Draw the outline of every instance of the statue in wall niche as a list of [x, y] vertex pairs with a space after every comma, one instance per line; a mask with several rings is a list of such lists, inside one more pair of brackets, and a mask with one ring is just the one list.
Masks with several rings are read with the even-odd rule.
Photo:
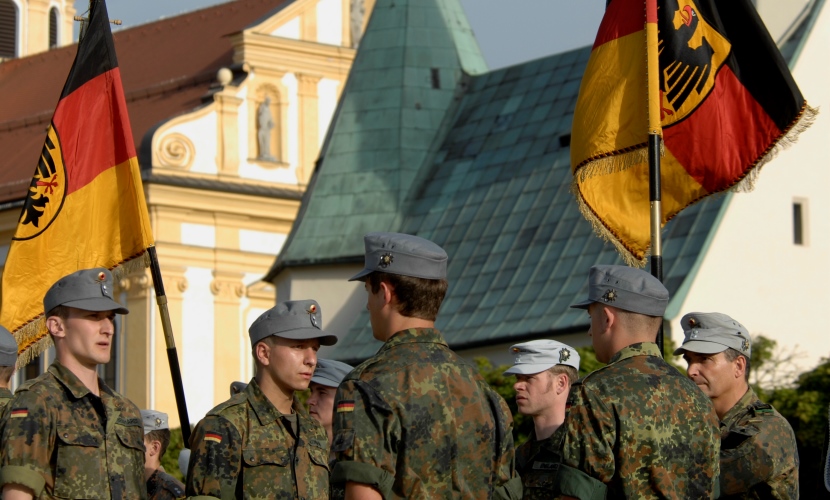
[[350, 13], [350, 29], [352, 45], [353, 48], [357, 48], [359, 44], [362, 34], [363, 24], [365, 11], [364, 8], [364, 0], [351, 0]]
[[259, 152], [258, 159], [269, 161], [277, 161], [271, 152], [271, 131], [275, 125], [270, 107], [271, 102], [270, 97], [266, 97], [264, 101], [258, 106], [257, 113], [257, 125], [258, 147]]

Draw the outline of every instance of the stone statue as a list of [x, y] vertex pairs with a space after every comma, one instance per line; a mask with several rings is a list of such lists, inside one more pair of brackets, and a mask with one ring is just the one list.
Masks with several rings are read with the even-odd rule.
[[258, 159], [269, 161], [277, 161], [271, 152], [271, 131], [274, 127], [274, 123], [270, 107], [270, 97], [266, 97], [264, 101], [259, 105], [257, 110], [258, 140], [258, 146], [259, 152]]
[[350, 29], [352, 45], [353, 48], [357, 48], [359, 44], [362, 34], [365, 9], [363, 0], [351, 0], [350, 11]]

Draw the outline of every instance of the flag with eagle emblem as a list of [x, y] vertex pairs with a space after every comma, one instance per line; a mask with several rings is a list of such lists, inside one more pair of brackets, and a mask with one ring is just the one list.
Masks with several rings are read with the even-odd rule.
[[[778, 49], [765, 28], [750, 0], [611, 0], [603, 17], [582, 82], [574, 115], [571, 144], [573, 188], [581, 210], [600, 235], [614, 243], [628, 264], [644, 265], [650, 246], [648, 139], [650, 131], [649, 109], [653, 111], [651, 132], [663, 135], [662, 168], [662, 225], [686, 207], [708, 195], [726, 190], [750, 190], [760, 167], [811, 124], [817, 111], [807, 105]], [[647, 92], [647, 50], [657, 51], [659, 92]]]
[[105, 2], [101, 0], [91, 0], [89, 22], [51, 121], [10, 247], [3, 274], [1, 323], [14, 333], [19, 347], [18, 367], [24, 365], [48, 346], [42, 301], [48, 288], [60, 278], [81, 269], [100, 267], [112, 269], [116, 278], [145, 265], [144, 252], [153, 242], [140, 174]]

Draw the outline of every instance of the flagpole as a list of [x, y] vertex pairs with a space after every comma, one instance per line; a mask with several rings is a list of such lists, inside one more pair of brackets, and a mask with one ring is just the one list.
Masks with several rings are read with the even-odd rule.
[[[648, 123], [649, 127], [648, 140], [650, 220], [651, 246], [651, 274], [662, 282], [663, 278], [662, 244], [660, 231], [662, 218], [661, 201], [661, 161], [662, 135], [660, 110], [662, 103], [660, 98], [659, 79], [658, 32], [657, 17], [657, 0], [645, 0], [646, 12], [647, 79]], [[664, 344], [662, 323], [657, 334], [656, 342], [662, 356]]]
[[167, 349], [167, 353], [181, 428], [185, 448], [189, 447], [191, 432], [182, 380], [181, 371], [174, 339], [161, 272], [157, 257], [155, 246], [151, 245], [147, 250], [150, 260], [150, 266], [157, 303], [159, 310]]

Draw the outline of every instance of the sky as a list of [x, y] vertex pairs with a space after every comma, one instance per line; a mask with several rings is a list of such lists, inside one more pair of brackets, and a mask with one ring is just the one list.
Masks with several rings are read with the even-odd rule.
[[[460, 0], [475, 34], [488, 66], [493, 69], [511, 65], [591, 44], [594, 38], [605, 7], [605, 0]], [[122, 29], [221, 3], [228, 0], [107, 0], [107, 6], [111, 18], [123, 20]], [[88, 0], [75, 0], [75, 7], [79, 15], [88, 9]]]

